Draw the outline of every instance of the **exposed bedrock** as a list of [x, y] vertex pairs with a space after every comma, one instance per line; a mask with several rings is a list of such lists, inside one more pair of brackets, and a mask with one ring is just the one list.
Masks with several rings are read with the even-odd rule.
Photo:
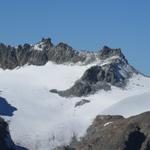
[[150, 148], [150, 112], [146, 112], [139, 115], [131, 117], [126, 119], [121, 116], [112, 116], [108, 115], [104, 116], [97, 116], [93, 123], [92, 124], [88, 129], [86, 135], [79, 141], [74, 143], [67, 146], [57, 148], [54, 150], [149, 150]]

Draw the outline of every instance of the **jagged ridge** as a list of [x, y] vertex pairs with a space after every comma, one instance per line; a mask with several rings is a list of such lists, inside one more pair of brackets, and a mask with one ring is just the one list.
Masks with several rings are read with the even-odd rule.
[[106, 46], [104, 46], [102, 50], [97, 52], [87, 51], [79, 51], [75, 50], [70, 46], [62, 42], [57, 45], [55, 47], [50, 38], [44, 39], [44, 37], [41, 41], [34, 45], [26, 44], [22, 45], [18, 45], [17, 47], [8, 46], [2, 43], [0, 45], [0, 68], [5, 69], [13, 69], [19, 66], [23, 66], [27, 64], [30, 65], [45, 65], [49, 60], [58, 64], [69, 63], [76, 63], [80, 62], [83, 64], [88, 64], [98, 60], [98, 61], [101, 60], [102, 61], [110, 57], [116, 56], [123, 57], [124, 57], [120, 49], [112, 49]]
[[74, 63], [81, 62], [87, 64], [92, 62], [96, 60], [98, 56], [96, 55], [99, 55], [93, 52], [80, 52], [76, 50], [75, 50], [70, 46], [64, 43], [59, 43], [58, 45], [54, 46], [50, 38], [46, 38], [48, 39], [43, 39], [39, 42], [37, 44], [33, 45], [28, 44], [20, 45], [17, 47], [8, 46], [4, 44], [1, 43], [0, 46], [0, 68], [7, 69], [13, 69], [19, 66], [23, 66], [27, 64], [30, 65], [45, 65], [49, 60], [58, 64], [67, 63]]

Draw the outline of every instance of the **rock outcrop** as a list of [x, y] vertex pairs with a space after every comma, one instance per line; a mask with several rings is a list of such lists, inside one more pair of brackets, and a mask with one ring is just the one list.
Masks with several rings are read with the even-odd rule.
[[90, 100], [84, 99], [82, 99], [82, 100], [75, 103], [75, 107], [77, 107], [87, 104], [85, 103], [90, 103]]
[[34, 45], [27, 44], [27, 43], [23, 45], [19, 45], [16, 47], [9, 46], [2, 43], [0, 45], [0, 68], [5, 69], [14, 69], [14, 68], [23, 66], [27, 64], [30, 65], [36, 65], [41, 66], [39, 65], [44, 65], [49, 61], [51, 61], [58, 64], [69, 63], [77, 63], [81, 62], [83, 64], [87, 64], [92, 63], [96, 61], [102, 61], [106, 59], [111, 57], [116, 56], [124, 57], [120, 49], [112, 49], [106, 46], [104, 46], [102, 50], [97, 52], [87, 51], [79, 51], [75, 50], [70, 46], [62, 42], [56, 45], [56, 46], [52, 43], [50, 38], [44, 39], [44, 37], [41, 41]]
[[101, 51], [99, 57], [100, 63], [95, 66], [93, 66], [86, 70], [82, 77], [78, 80], [75, 83], [72, 87], [68, 89], [63, 91], [55, 90], [54, 89], [49, 92], [57, 93], [61, 96], [66, 97], [74, 96], [78, 97], [82, 96], [86, 96], [90, 94], [93, 94], [99, 90], [103, 90], [102, 89], [106, 91], [111, 90], [111, 86], [115, 86], [117, 87], [124, 88], [126, 85], [128, 80], [133, 74], [137, 74], [138, 73], [132, 66], [128, 64], [128, 62], [125, 58], [120, 49], [111, 49], [105, 46]]
[[0, 117], [0, 150], [28, 150], [25, 148], [14, 144], [14, 143], [11, 138], [9, 130], [8, 124], [5, 120], [4, 122], [4, 119]]
[[104, 46], [99, 55], [100, 57], [100, 59], [104, 60], [108, 58], [113, 56], [117, 56], [125, 58], [121, 51], [121, 49], [112, 49], [106, 46]]
[[88, 128], [87, 133], [80, 141], [72, 145], [56, 148], [56, 150], [149, 150], [150, 148], [150, 112], [146, 112], [139, 115], [131, 117], [126, 119], [121, 116], [97, 116], [92, 125]]

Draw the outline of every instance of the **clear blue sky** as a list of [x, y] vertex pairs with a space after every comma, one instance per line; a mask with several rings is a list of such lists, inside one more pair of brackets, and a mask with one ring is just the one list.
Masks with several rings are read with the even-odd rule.
[[76, 49], [99, 50], [103, 45], [107, 45], [114, 48], [121, 48], [131, 64], [136, 68], [145, 74], [150, 76], [150, 0], [0, 0], [0, 42], [3, 42], [7, 44], [15, 45], [22, 44], [26, 42], [35, 43], [43, 37], [51, 37], [55, 44], [62, 41], [67, 43]]

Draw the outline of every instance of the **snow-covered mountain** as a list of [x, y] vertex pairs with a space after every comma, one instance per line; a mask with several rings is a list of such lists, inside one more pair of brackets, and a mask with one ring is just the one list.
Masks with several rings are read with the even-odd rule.
[[9, 123], [10, 134], [15, 144], [28, 148], [30, 150], [47, 150], [55, 148], [57, 146], [69, 144], [73, 136], [77, 136], [79, 138], [85, 134], [87, 129], [97, 115], [104, 114], [112, 114], [123, 115], [126, 117], [150, 110], [150, 78], [144, 76], [137, 71], [130, 65], [120, 49], [112, 49], [108, 47], [103, 47], [101, 51], [95, 52], [78, 51], [67, 45], [68, 44], [60, 43], [55, 46], [50, 39], [43, 39], [43, 40], [34, 45], [24, 44], [26, 45], [16, 47], [16, 48], [2, 44], [0, 44], [0, 85], [1, 97], [5, 99], [9, 105], [6, 109], [8, 113], [0, 113]]

